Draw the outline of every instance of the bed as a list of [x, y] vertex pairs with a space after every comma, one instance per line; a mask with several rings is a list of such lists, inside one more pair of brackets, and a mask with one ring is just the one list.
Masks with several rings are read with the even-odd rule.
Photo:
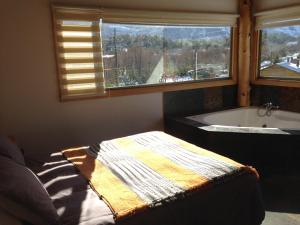
[[[168, 151], [164, 149], [166, 139], [155, 140], [150, 138], [158, 138], [163, 137], [168, 139], [167, 143], [180, 143], [198, 150], [199, 148], [162, 132], [149, 132], [119, 139], [115, 139], [88, 147], [82, 147], [70, 149], [49, 154], [43, 154], [27, 155], [25, 158], [26, 166], [30, 168], [38, 177], [46, 189], [57, 212], [61, 224], [70, 225], [106, 225], [110, 224], [139, 225], [213, 225], [217, 224], [244, 225], [260, 225], [264, 218], [264, 211], [261, 194], [259, 186], [258, 176], [253, 169], [247, 169], [240, 172], [223, 176], [207, 182], [199, 188], [194, 189], [187, 194], [177, 194], [171, 198], [165, 199], [161, 201], [157, 201], [149, 207], [143, 210], [136, 208], [127, 215], [118, 217], [119, 214], [115, 211], [118, 205], [113, 206], [107, 201], [108, 197], [102, 196], [103, 188], [97, 190], [94, 182], [86, 177], [80, 165], [85, 165], [78, 158], [78, 152], [83, 155], [83, 149], [91, 161], [95, 159], [98, 164], [99, 158], [103, 157], [104, 148], [108, 146], [112, 143], [125, 143], [128, 149], [132, 153], [133, 145], [128, 145], [128, 140], [145, 140], [150, 137], [146, 144], [146, 148], [161, 149], [159, 153], [166, 157], [170, 157], [170, 155], [165, 155]], [[230, 159], [215, 155], [219, 160], [219, 157], [226, 161]], [[146, 155], [146, 150], [139, 155], [141, 157]], [[117, 185], [112, 183], [111, 188]], [[205, 150], [205, 154], [211, 154]], [[157, 144], [160, 140], [162, 144]], [[136, 151], [140, 151], [137, 147]], [[116, 157], [119, 157], [119, 152]]]

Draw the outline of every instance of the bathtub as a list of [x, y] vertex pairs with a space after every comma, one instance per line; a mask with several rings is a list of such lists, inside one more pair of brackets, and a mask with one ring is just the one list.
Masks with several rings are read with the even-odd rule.
[[209, 131], [224, 132], [233, 132], [256, 133], [262, 133], [285, 134], [298, 134], [300, 130], [300, 113], [296, 113], [287, 111], [279, 110], [272, 110], [268, 113], [265, 108], [257, 107], [247, 107], [241, 108], [233, 109], [210, 113], [202, 114], [186, 117], [186, 119], [192, 120], [198, 122], [199, 128]]
[[272, 110], [271, 114], [267, 116], [265, 108], [251, 107], [225, 110], [211, 113], [200, 114], [191, 116], [171, 116], [165, 118], [165, 131], [173, 135], [199, 146], [222, 155], [226, 156], [244, 164], [254, 166], [263, 176], [274, 173], [285, 171], [297, 171], [298, 176], [300, 172], [300, 113], [296, 113], [280, 110]]

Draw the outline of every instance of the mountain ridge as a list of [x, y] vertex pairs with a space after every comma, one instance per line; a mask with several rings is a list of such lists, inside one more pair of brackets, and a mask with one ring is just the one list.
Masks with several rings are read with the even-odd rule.
[[109, 38], [113, 37], [115, 30], [117, 35], [127, 35], [129, 34], [133, 36], [145, 35], [154, 36], [162, 36], [173, 40], [188, 39], [196, 40], [199, 39], [209, 39], [222, 38], [226, 38], [230, 37], [231, 27], [208, 27], [186, 26], [168, 26], [142, 25], [134, 25], [112, 24], [102, 24], [102, 33], [104, 38]]

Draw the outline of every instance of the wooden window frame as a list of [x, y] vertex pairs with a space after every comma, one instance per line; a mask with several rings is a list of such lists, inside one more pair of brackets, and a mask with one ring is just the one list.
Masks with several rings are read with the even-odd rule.
[[251, 84], [256, 85], [280, 86], [283, 87], [293, 87], [300, 88], [300, 80], [294, 79], [284, 79], [272, 78], [260, 77], [259, 68], [260, 61], [261, 41], [261, 30], [256, 30], [253, 32], [252, 45], [252, 60], [253, 66], [250, 68], [252, 69], [251, 74]]
[[108, 96], [113, 97], [117, 96], [130, 95], [150, 93], [159, 92], [175, 91], [182, 90], [213, 87], [233, 85], [237, 84], [237, 65], [233, 62], [237, 62], [238, 46], [237, 48], [238, 42], [238, 31], [236, 27], [232, 27], [231, 30], [231, 43], [230, 66], [230, 78], [222, 78], [208, 79], [193, 81], [177, 82], [171, 83], [167, 83], [148, 85], [133, 86], [129, 87], [124, 87], [106, 88], [107, 92], [108, 92]]
[[231, 40], [230, 73], [230, 78], [224, 78], [208, 79], [196, 81], [191, 81], [168, 83], [159, 84], [124, 87], [106, 88], [106, 94], [103, 96], [79, 96], [75, 98], [70, 98], [63, 101], [79, 100], [86, 99], [92, 99], [103, 98], [124, 96], [144, 94], [162, 92], [174, 91], [194, 89], [225, 86], [235, 85], [237, 84], [238, 56], [238, 27], [231, 27]]

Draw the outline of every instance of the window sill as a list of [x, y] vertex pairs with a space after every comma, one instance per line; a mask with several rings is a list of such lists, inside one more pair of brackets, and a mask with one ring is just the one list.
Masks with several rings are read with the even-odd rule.
[[88, 99], [93, 99], [104, 98], [124, 96], [144, 94], [161, 92], [174, 91], [193, 89], [203, 88], [216, 87], [234, 85], [237, 83], [235, 79], [216, 79], [212, 80], [205, 80], [197, 82], [188, 82], [176, 83], [162, 84], [142, 86], [127, 87], [111, 88], [107, 89], [105, 95], [100, 96], [94, 95], [96, 96], [70, 96], [67, 98], [61, 99], [62, 102], [69, 101]]
[[188, 82], [178, 83], [162, 84], [147, 86], [134, 87], [130, 87], [114, 88], [108, 89], [109, 95], [109, 96], [114, 97], [118, 96], [133, 95], [150, 93], [161, 92], [174, 91], [191, 89], [204, 88], [221, 86], [232, 85], [237, 83], [233, 80], [231, 79], [216, 79], [212, 80], [205, 80], [197, 82]]
[[251, 84], [258, 85], [265, 85], [274, 86], [289, 87], [293, 87], [300, 88], [300, 80], [292, 80], [282, 79], [264, 78], [257, 78], [251, 82]]

